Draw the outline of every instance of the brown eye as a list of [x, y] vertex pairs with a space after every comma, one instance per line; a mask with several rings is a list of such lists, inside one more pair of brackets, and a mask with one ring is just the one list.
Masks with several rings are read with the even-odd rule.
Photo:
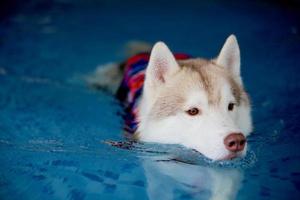
[[198, 114], [200, 113], [198, 112], [200, 112], [198, 108], [192, 108], [188, 110], [187, 109], [186, 113], [192, 116], [194, 116]]
[[229, 103], [228, 106], [228, 110], [231, 111], [234, 109], [235, 104], [233, 103]]

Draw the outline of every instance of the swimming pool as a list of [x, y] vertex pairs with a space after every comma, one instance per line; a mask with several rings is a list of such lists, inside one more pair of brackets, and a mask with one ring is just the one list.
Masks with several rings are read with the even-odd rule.
[[[216, 1], [210, 2], [184, 1], [142, 3], [138, 1], [116, 1], [52, 0], [23, 2], [16, 0], [3, 3], [0, 28], [0, 199], [235, 199], [289, 199], [300, 199], [300, 124], [299, 104], [300, 100], [299, 65], [300, 46], [299, 23], [299, 5], [293, 5], [251, 1], [247, 2], [228, 2]], [[122, 47], [128, 40], [137, 39], [152, 42], [163, 39], [174, 51], [190, 53], [195, 56], [212, 57], [217, 54], [225, 39], [230, 33], [235, 33], [239, 41], [242, 57], [242, 73], [245, 84], [252, 100], [255, 130], [249, 139], [250, 149], [245, 158], [229, 162], [213, 163], [192, 151], [176, 145], [136, 144], [134, 148], [126, 150], [111, 147], [103, 142], [107, 140], [122, 141], [122, 120], [119, 114], [122, 110], [115, 99], [107, 93], [93, 90], [82, 81], [82, 76], [92, 71], [100, 64], [123, 59]]]

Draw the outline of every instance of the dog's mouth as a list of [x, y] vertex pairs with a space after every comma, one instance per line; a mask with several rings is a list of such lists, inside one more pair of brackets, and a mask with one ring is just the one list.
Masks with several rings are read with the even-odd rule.
[[[228, 160], [232, 160], [236, 158], [242, 157], [243, 156], [243, 152], [228, 152], [228, 154], [226, 156], [217, 158], [218, 159], [212, 159], [215, 160], [224, 161]], [[195, 149], [193, 149], [194, 152], [201, 153], [203, 155], [202, 153]], [[205, 154], [204, 156], [206, 157]]]
[[240, 157], [243, 155], [240, 153], [234, 153], [232, 152], [230, 153], [224, 157], [219, 160], [232, 160], [236, 158]]
[[231, 153], [229, 154], [222, 159], [223, 160], [231, 160], [236, 158], [237, 157], [239, 156], [235, 153]]

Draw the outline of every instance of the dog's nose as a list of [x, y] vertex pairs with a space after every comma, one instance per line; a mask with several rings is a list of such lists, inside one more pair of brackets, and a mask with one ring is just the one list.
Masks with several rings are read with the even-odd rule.
[[224, 142], [226, 149], [232, 152], [238, 152], [243, 150], [245, 146], [246, 142], [246, 139], [243, 134], [239, 133], [230, 133], [224, 140]]

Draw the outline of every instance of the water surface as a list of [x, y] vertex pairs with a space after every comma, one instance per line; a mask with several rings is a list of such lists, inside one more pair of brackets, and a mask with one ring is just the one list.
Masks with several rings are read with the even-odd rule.
[[[250, 1], [229, 2], [215, 1], [210, 2], [200, 1], [172, 1], [144, 3], [137, 1], [108, 1], [60, 0], [30, 1], [24, 2], [16, 0], [3, 3], [0, 26], [0, 199], [227, 199], [270, 199], [274, 200], [287, 199], [298, 199], [300, 194], [300, 146], [299, 106], [300, 98], [299, 65], [300, 45], [298, 5]], [[82, 76], [92, 71], [100, 64], [124, 59], [122, 48], [127, 41], [135, 39], [151, 42], [161, 40], [166, 42], [172, 50], [210, 58], [216, 56], [227, 36], [234, 32], [239, 40], [242, 58], [242, 76], [252, 101], [255, 130], [249, 139], [250, 147], [248, 154], [245, 158], [229, 162], [213, 163], [192, 151], [176, 145], [136, 144], [132, 150], [125, 150], [112, 147], [102, 142], [107, 140], [122, 141], [122, 120], [119, 114], [122, 110], [110, 94], [88, 88], [82, 80]]]

